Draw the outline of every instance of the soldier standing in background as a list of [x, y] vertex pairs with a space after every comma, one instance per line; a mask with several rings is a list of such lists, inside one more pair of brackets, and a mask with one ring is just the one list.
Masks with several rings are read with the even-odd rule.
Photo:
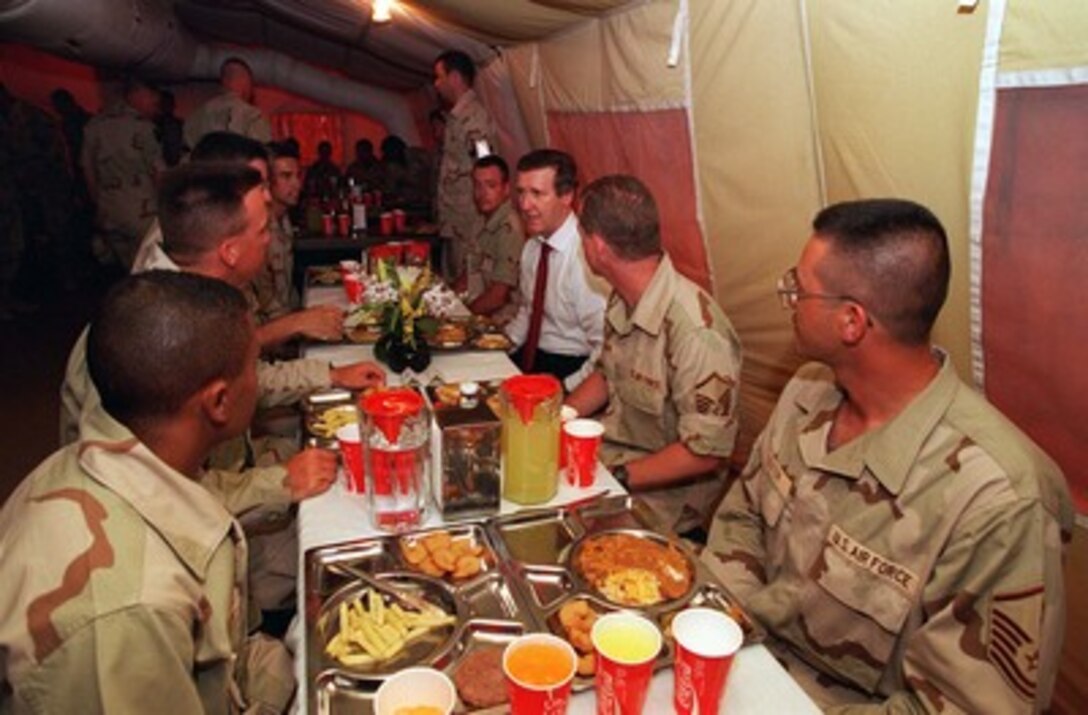
[[156, 134], [162, 148], [163, 156], [166, 166], [171, 167], [176, 166], [180, 161], [186, 150], [183, 135], [183, 122], [175, 114], [175, 98], [172, 92], [163, 90], [160, 94], [159, 112], [155, 116]]
[[253, 103], [254, 82], [250, 67], [241, 58], [230, 58], [223, 62], [220, 71], [220, 82], [224, 91], [211, 99], [194, 111], [184, 123], [184, 140], [187, 147], [194, 147], [205, 134], [215, 131], [229, 131], [266, 143], [272, 139], [269, 121]]
[[471, 58], [463, 52], [451, 50], [441, 54], [434, 63], [434, 86], [442, 101], [449, 106], [442, 149], [437, 198], [437, 214], [440, 235], [445, 241], [445, 276], [449, 281], [462, 274], [468, 245], [478, 231], [481, 221], [473, 200], [472, 169], [477, 158], [498, 151], [498, 137], [492, 120], [473, 89], [476, 68]]
[[58, 248], [58, 257], [65, 282], [71, 288], [75, 287], [74, 275], [77, 269], [91, 261], [90, 247], [93, 231], [95, 210], [80, 163], [86, 127], [92, 117], [75, 99], [67, 89], [56, 89], [51, 94], [51, 104], [60, 117], [61, 129], [66, 147], [67, 164], [72, 182], [69, 203], [69, 222], [65, 237]]
[[97, 207], [96, 232], [92, 248], [96, 259], [104, 266], [115, 266], [127, 273], [130, 269], [136, 252], [155, 215], [157, 178], [163, 166], [161, 149], [155, 135], [155, 127], [151, 120], [158, 110], [158, 94], [149, 84], [131, 77], [125, 84], [122, 97], [89, 122], [86, 132], [81, 161], [88, 188]]
[[931, 330], [947, 294], [950, 262], [945, 231], [933, 213], [910, 201], [883, 199], [835, 204], [818, 213], [799, 261], [779, 282], [779, 297], [792, 314], [799, 351], [818, 362], [803, 366], [784, 390], [743, 474], [733, 485], [713, 521], [704, 560], [774, 637], [768, 643], [807, 692], [825, 709], [865, 704], [885, 712], [1034, 713], [1047, 710], [1055, 679], [1066, 617], [1061, 554], [1074, 526], [1071, 501], [1061, 471], [1037, 446], [956, 375], [949, 357], [931, 344]]
[[[68, 236], [72, 182], [66, 166], [65, 146], [58, 124], [50, 114], [35, 105], [14, 97], [0, 84], [0, 120], [4, 125], [3, 131], [11, 182], [18, 213], [18, 230], [9, 233], [9, 264], [14, 283], [10, 288], [30, 301], [37, 298], [45, 276], [55, 275], [64, 288], [75, 288], [69, 262]], [[36, 307], [32, 302], [9, 299], [9, 307], [30, 312]], [[8, 223], [10, 229], [17, 223], [13, 220]]]
[[368, 139], [360, 139], [354, 144], [355, 158], [345, 171], [345, 177], [361, 188], [364, 192], [382, 188], [382, 169], [374, 150], [373, 142]]

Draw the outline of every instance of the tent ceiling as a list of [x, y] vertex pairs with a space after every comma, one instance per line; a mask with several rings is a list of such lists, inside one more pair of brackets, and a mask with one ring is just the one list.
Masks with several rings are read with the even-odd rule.
[[393, 90], [413, 90], [430, 82], [432, 61], [443, 49], [461, 48], [479, 62], [493, 56], [496, 47], [542, 39], [617, 8], [645, 0], [400, 0], [391, 23], [378, 25], [370, 22], [372, 0], [78, 0], [0, 0], [0, 41], [19, 42], [98, 66], [130, 69], [167, 79], [209, 79], [208, 66], [200, 61], [202, 48], [230, 42], [254, 49], [264, 49], [360, 82]]
[[394, 89], [414, 89], [430, 81], [432, 58], [448, 47], [463, 49], [479, 61], [493, 55], [492, 47], [537, 40], [564, 31], [571, 26], [626, 4], [632, 0], [402, 0], [392, 23], [380, 25], [370, 23], [370, 0], [178, 0], [174, 6], [177, 17], [197, 38], [267, 47], [311, 64], [333, 69], [364, 82]]

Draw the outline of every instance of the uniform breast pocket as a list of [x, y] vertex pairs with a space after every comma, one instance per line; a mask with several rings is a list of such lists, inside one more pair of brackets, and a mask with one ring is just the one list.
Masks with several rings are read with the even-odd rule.
[[655, 451], [664, 447], [670, 437], [666, 433], [666, 426], [664, 422], [664, 390], [656, 388], [647, 382], [630, 377], [629, 372], [627, 378], [617, 381], [617, 394], [619, 398], [623, 429], [629, 439], [637, 439], [640, 447], [649, 451]]
[[802, 594], [802, 608], [813, 654], [833, 669], [846, 674], [864, 688], [872, 690], [880, 680], [911, 610], [920, 585], [916, 576], [905, 566], [853, 539], [837, 526], [832, 526], [816, 564], [811, 573], [813, 580]]

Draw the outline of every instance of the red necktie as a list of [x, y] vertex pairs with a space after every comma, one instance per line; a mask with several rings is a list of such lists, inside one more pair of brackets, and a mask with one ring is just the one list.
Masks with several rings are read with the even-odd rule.
[[549, 254], [553, 249], [548, 243], [542, 242], [537, 268], [531, 313], [527, 337], [522, 352], [522, 371], [526, 373], [532, 372], [538, 347], [544, 311], [544, 305], [548, 276]]

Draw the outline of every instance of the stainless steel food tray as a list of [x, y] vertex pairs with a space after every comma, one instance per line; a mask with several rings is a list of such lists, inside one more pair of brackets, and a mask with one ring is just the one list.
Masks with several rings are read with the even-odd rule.
[[[370, 715], [374, 693], [386, 677], [407, 665], [427, 665], [452, 673], [461, 657], [477, 646], [502, 645], [535, 628], [535, 623], [524, 616], [530, 612], [519, 590], [512, 583], [485, 524], [478, 521], [419, 531], [403, 536], [414, 539], [436, 531], [447, 531], [454, 539], [469, 536], [483, 546], [483, 568], [479, 574], [462, 580], [422, 576], [406, 561], [397, 535], [379, 536], [307, 550], [305, 561], [305, 620], [307, 632], [306, 666], [310, 690], [309, 713]], [[350, 575], [350, 568], [363, 570], [391, 585], [411, 585], [413, 590], [458, 616], [457, 624], [431, 641], [412, 645], [405, 653], [378, 666], [355, 668], [345, 666], [325, 654], [325, 646], [334, 631], [332, 617], [340, 602], [350, 599], [366, 586]], [[469, 712], [461, 702], [456, 712]], [[481, 714], [490, 710], [473, 710]]]
[[[425, 664], [452, 673], [463, 655], [479, 645], [503, 645], [525, 632], [544, 631], [567, 637], [557, 618], [561, 607], [573, 599], [584, 599], [600, 613], [622, 610], [638, 612], [658, 623], [666, 637], [655, 667], [663, 669], [673, 662], [673, 646], [669, 626], [675, 614], [688, 606], [705, 606], [727, 612], [740, 622], [747, 644], [761, 641], [766, 633], [746, 614], [728, 590], [686, 545], [661, 530], [646, 505], [634, 496], [619, 496], [596, 499], [571, 508], [529, 509], [516, 514], [477, 520], [408, 534], [409, 538], [444, 529], [455, 538], [470, 535], [485, 548], [485, 570], [464, 582], [446, 582], [449, 607], [460, 619], [444, 642], [388, 666], [394, 670], [409, 664]], [[329, 634], [321, 629], [320, 616], [350, 595], [359, 583], [337, 564], [346, 564], [394, 581], [412, 570], [399, 549], [398, 536], [389, 535], [311, 549], [305, 559], [307, 649], [306, 660], [311, 712], [370, 715], [374, 692], [389, 673], [388, 669], [365, 672], [344, 667], [323, 653]], [[683, 596], [647, 607], [620, 606], [609, 601], [571, 567], [571, 556], [584, 539], [607, 532], [628, 533], [672, 544], [686, 556], [692, 569], [692, 583]], [[576, 691], [592, 687], [592, 678], [577, 676], [574, 685]], [[473, 712], [505, 712], [505, 705]], [[462, 702], [456, 712], [471, 712]], [[444, 600], [444, 595], [428, 596], [432, 600]]]
[[[674, 615], [685, 607], [702, 606], [724, 611], [736, 619], [744, 631], [746, 644], [760, 642], [766, 633], [740, 606], [739, 602], [687, 546], [662, 530], [645, 504], [636, 497], [625, 495], [599, 499], [570, 509], [534, 510], [492, 519], [488, 524], [502, 558], [525, 594], [523, 599], [531, 611], [532, 621], [538, 629], [567, 637], [559, 622], [559, 610], [572, 599], [583, 599], [600, 614], [620, 610], [640, 613], [658, 624], [665, 636], [663, 648], [654, 667], [660, 669], [672, 664], [674, 647], [669, 626]], [[692, 583], [682, 596], [650, 606], [638, 607], [611, 602], [573, 568], [571, 557], [585, 539], [607, 533], [627, 533], [671, 544], [686, 556], [692, 571]], [[592, 677], [576, 676], [574, 690], [583, 690], [593, 686]]]

